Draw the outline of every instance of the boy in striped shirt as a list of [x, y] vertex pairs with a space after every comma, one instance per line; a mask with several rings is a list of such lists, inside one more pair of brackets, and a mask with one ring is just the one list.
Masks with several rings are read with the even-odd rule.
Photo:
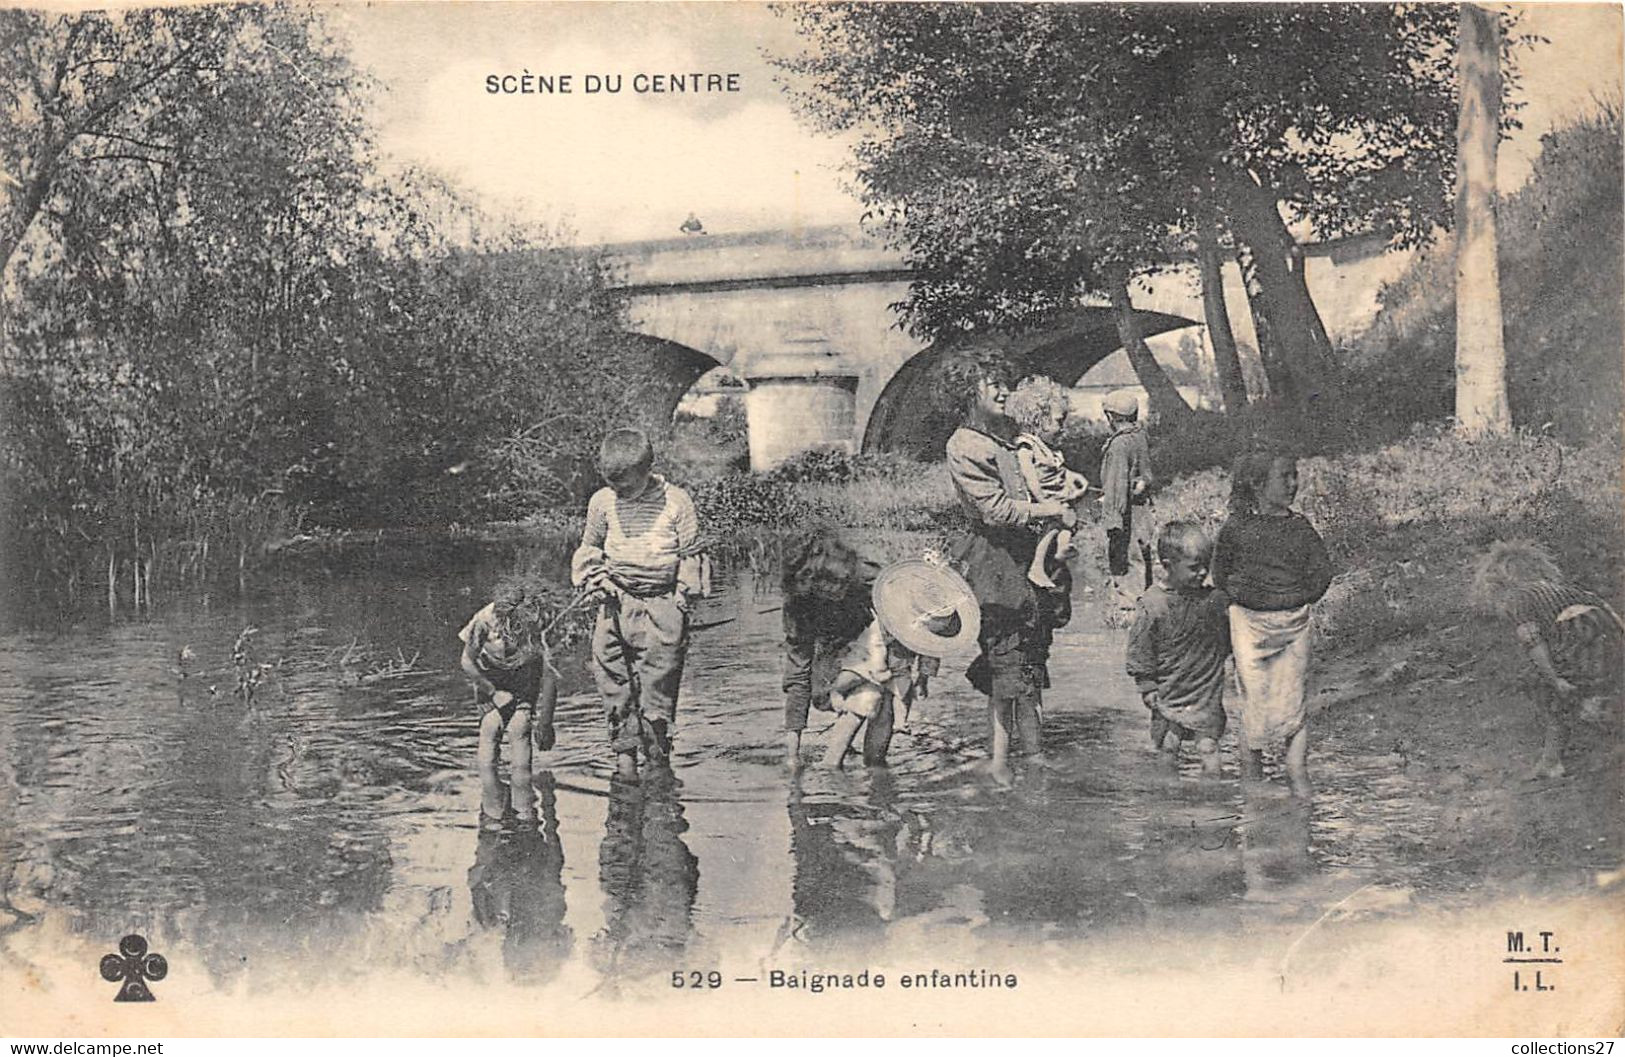
[[690, 601], [702, 593], [698, 519], [688, 493], [651, 472], [654, 452], [642, 431], [621, 428], [606, 436], [600, 448], [599, 470], [608, 487], [599, 489], [589, 500], [583, 538], [572, 559], [572, 583], [595, 593], [601, 600], [591, 643], [593, 676], [605, 705], [612, 747], [617, 755], [617, 770], [625, 777], [635, 776], [638, 748], [654, 761], [668, 757], [686, 649]]

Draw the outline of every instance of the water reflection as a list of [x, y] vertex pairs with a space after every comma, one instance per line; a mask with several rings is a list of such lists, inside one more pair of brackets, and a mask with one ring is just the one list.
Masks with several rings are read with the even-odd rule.
[[[787, 777], [778, 767], [780, 619], [742, 591], [710, 603], [740, 619], [697, 640], [685, 688], [678, 770], [650, 770], [640, 783], [611, 778], [599, 709], [579, 653], [557, 658], [567, 678], [549, 770], [514, 768], [509, 781], [482, 781], [475, 767], [476, 729], [457, 664], [457, 632], [480, 600], [468, 591], [500, 570], [383, 568], [360, 575], [268, 584], [261, 593], [207, 604], [176, 598], [142, 622], [0, 639], [0, 946], [45, 962], [62, 935], [82, 937], [91, 964], [124, 933], [139, 930], [177, 966], [196, 965], [222, 988], [275, 979], [308, 984], [365, 974], [383, 958], [430, 977], [456, 973], [558, 983], [591, 968], [617, 981], [769, 950], [842, 964], [842, 948], [890, 953], [916, 942], [931, 950], [965, 935], [988, 944], [1094, 936], [1104, 929], [1187, 930], [1245, 912], [1268, 918], [1338, 901], [1357, 875], [1460, 888], [1483, 872], [1474, 857], [1453, 868], [1431, 843], [1449, 825], [1420, 768], [1395, 771], [1386, 753], [1332, 728], [1316, 746], [1324, 777], [1311, 822], [1305, 805], [1260, 789], [1160, 772], [1144, 740], [1144, 711], [1121, 671], [1121, 636], [1075, 619], [1055, 649], [1044, 758], [1027, 761], [1013, 790], [995, 790], [977, 776], [986, 707], [958, 675], [941, 680], [916, 734], [895, 744], [890, 767]], [[251, 623], [278, 682], [245, 708], [218, 675], [176, 676], [177, 651], [190, 645], [197, 673], [229, 671], [233, 640]], [[330, 657], [354, 639], [385, 656], [422, 657], [421, 674], [368, 682], [339, 680]]]
[[1245, 821], [1238, 827], [1247, 900], [1265, 902], [1279, 900], [1315, 875], [1315, 866], [1309, 851], [1311, 811], [1310, 802], [1296, 797], [1281, 796], [1244, 783]]
[[467, 873], [474, 918], [480, 927], [502, 931], [502, 960], [510, 979], [520, 983], [544, 983], [556, 976], [573, 947], [574, 932], [565, 922], [567, 908], [563, 880], [565, 857], [560, 838], [555, 777], [547, 770], [535, 775], [533, 786], [527, 769], [516, 769], [507, 803], [498, 807], [502, 814], [492, 819], [488, 804], [482, 806], [474, 863]]
[[611, 778], [603, 839], [599, 851], [599, 877], [604, 896], [605, 924], [593, 941], [593, 963], [612, 985], [622, 978], [643, 976], [679, 962], [692, 934], [692, 917], [700, 878], [698, 860], [681, 837], [688, 829], [681, 797], [683, 783], [666, 764], [649, 764], [639, 779]]
[[909, 845], [909, 831], [898, 808], [897, 782], [889, 768], [877, 768], [862, 776], [821, 775], [833, 784], [867, 783], [867, 796], [809, 795], [803, 789], [804, 776], [793, 778], [788, 801], [793, 867], [791, 886], [793, 915], [781, 932], [781, 942], [786, 939], [824, 948], [839, 942], [847, 948], [876, 938], [898, 914], [898, 868], [901, 849]]

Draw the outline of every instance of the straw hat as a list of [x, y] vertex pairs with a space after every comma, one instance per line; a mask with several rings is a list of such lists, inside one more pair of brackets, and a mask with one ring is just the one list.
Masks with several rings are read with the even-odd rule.
[[962, 577], [947, 566], [920, 559], [912, 559], [889, 565], [878, 574], [871, 591], [874, 611], [884, 630], [909, 650], [925, 656], [938, 658], [976, 650], [980, 627], [980, 608], [974, 593]]

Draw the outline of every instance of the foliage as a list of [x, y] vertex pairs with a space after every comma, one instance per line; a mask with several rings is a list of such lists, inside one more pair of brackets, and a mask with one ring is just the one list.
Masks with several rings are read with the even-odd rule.
[[[856, 173], [865, 204], [917, 273], [903, 307], [915, 332], [935, 338], [987, 327], [1043, 325], [1092, 292], [1120, 293], [1123, 278], [1170, 265], [1210, 223], [1225, 222], [1261, 261], [1290, 241], [1275, 209], [1280, 201], [1326, 236], [1378, 230], [1412, 242], [1448, 217], [1455, 120], [1453, 57], [1456, 9], [1439, 5], [1233, 5], [818, 4], [787, 7], [805, 43], [802, 52], [780, 60], [803, 112], [820, 128], [857, 135]], [[1285, 351], [1302, 358], [1325, 341], [1302, 281], [1280, 260], [1259, 270]]]
[[758, 474], [732, 474], [697, 486], [693, 496], [701, 523], [707, 531], [724, 533], [736, 525], [791, 526], [811, 520], [817, 514], [812, 505], [785, 481]]
[[84, 13], [0, 12], [0, 165], [11, 181], [0, 217], [4, 313], [1, 358], [6, 550], [36, 554], [48, 578], [71, 585], [188, 553], [195, 576], [238, 567], [265, 541], [248, 535], [297, 522], [305, 509], [328, 525], [483, 516], [574, 497], [598, 430], [637, 418], [638, 388], [628, 385], [616, 336], [619, 320], [600, 258], [558, 250], [554, 234], [495, 219], [427, 173], [389, 170], [376, 154], [364, 119], [372, 89], [314, 10], [276, 3]]
[[842, 481], [802, 484], [799, 493], [822, 511], [828, 521], [843, 528], [898, 532], [940, 532], [963, 525], [963, 516], [945, 464], [925, 465], [897, 458], [887, 467], [875, 462], [874, 472]]
[[833, 484], [872, 480], [905, 481], [925, 468], [905, 456], [887, 452], [868, 452], [850, 453], [836, 449], [805, 452], [786, 461], [767, 473], [770, 478], [788, 483]]
[[[1625, 275], [1618, 250], [1625, 237], [1625, 170], [1620, 111], [1609, 103], [1566, 126], [1547, 132], [1528, 184], [1502, 201], [1498, 210], [1501, 284], [1508, 364], [1508, 388], [1515, 426], [1553, 429], [1568, 442], [1617, 435], [1622, 406], [1619, 349], [1625, 345]], [[1454, 409], [1454, 240], [1447, 234], [1423, 249], [1403, 275], [1380, 291], [1377, 320], [1345, 353], [1351, 373], [1350, 393], [1370, 429], [1385, 429], [1391, 437], [1404, 432], [1412, 422], [1446, 419]]]

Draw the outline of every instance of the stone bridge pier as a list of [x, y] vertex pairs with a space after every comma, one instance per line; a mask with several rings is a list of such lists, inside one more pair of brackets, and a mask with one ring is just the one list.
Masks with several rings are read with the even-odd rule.
[[838, 450], [851, 454], [857, 449], [857, 395], [861, 376], [830, 356], [807, 357], [777, 356], [758, 362], [743, 376], [748, 388], [745, 399], [751, 465], [753, 469], [767, 469], [805, 452], [816, 450]]

